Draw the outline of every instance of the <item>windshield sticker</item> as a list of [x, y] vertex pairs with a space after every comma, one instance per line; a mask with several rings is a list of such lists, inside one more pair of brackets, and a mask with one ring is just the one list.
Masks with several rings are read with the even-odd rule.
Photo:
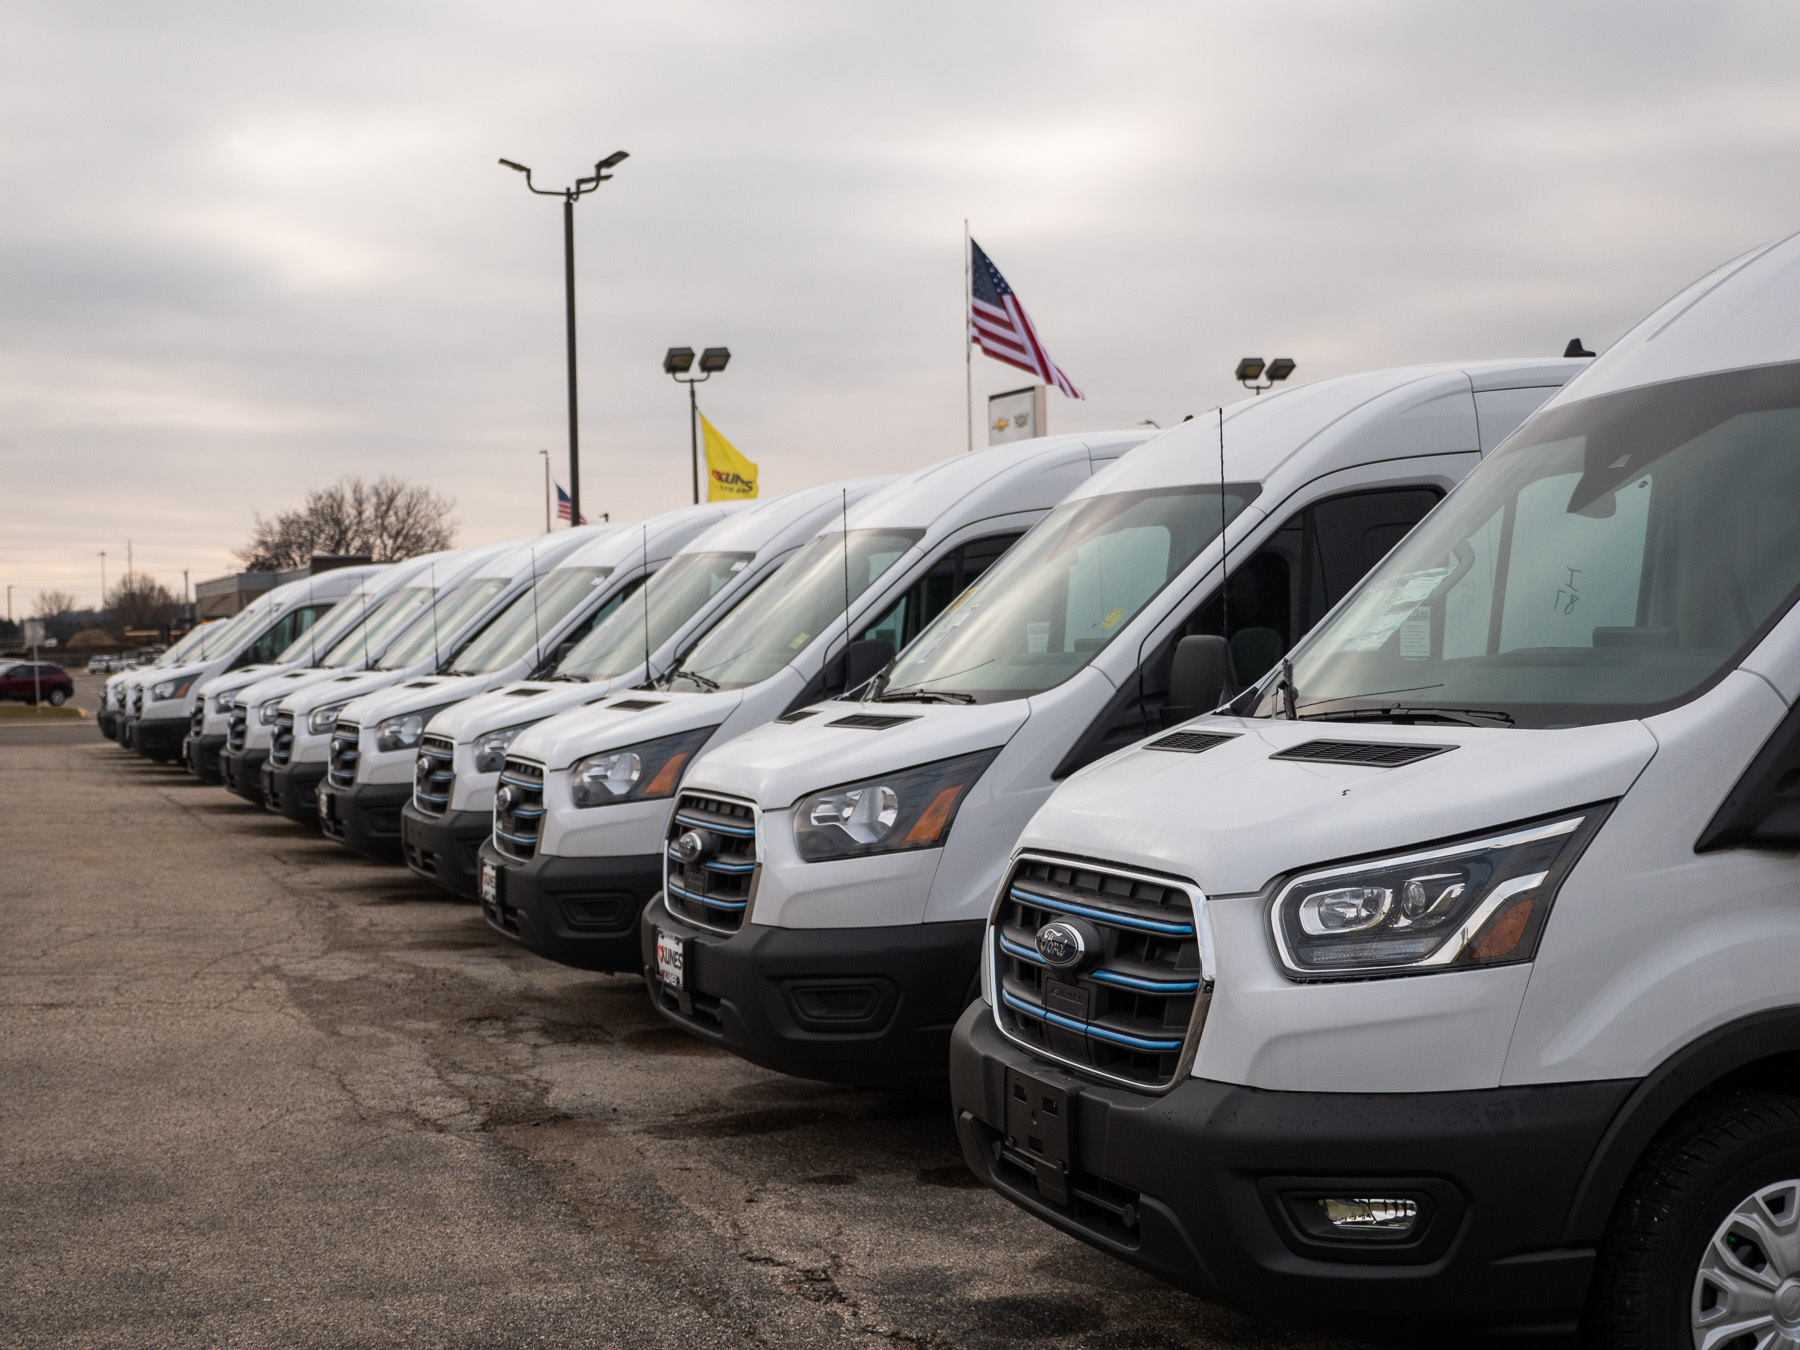
[[805, 645], [810, 635], [809, 633], [802, 632], [793, 639], [789, 645], [790, 649], [794, 650], [798, 650]]
[[1430, 609], [1420, 605], [1400, 624], [1400, 655], [1404, 661], [1424, 661], [1430, 659], [1431, 637]]
[[1047, 654], [1051, 627], [1049, 621], [1035, 621], [1026, 623], [1027, 654]]
[[[1408, 620], [1450, 571], [1448, 566], [1398, 576], [1368, 585], [1341, 620], [1345, 635], [1336, 645], [1342, 651], [1371, 651], [1380, 648], [1397, 629]], [[1426, 627], [1426, 641], [1428, 647], [1430, 628]]]
[[1099, 625], [1102, 629], [1109, 631], [1115, 627], [1126, 614], [1126, 609], [1118, 607], [1114, 607], [1100, 620]]

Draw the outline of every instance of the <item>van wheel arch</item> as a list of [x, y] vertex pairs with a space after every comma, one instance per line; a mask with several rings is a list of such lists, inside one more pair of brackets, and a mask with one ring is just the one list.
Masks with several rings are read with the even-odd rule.
[[1703, 1098], [1731, 1091], [1760, 1090], [1800, 1097], [1800, 1008], [1783, 1008], [1755, 1014], [1714, 1029], [1677, 1051], [1641, 1081], [1621, 1107], [1601, 1139], [1577, 1189], [1565, 1228], [1564, 1242], [1584, 1244], [1600, 1241], [1627, 1181], [1642, 1158], [1676, 1117]]

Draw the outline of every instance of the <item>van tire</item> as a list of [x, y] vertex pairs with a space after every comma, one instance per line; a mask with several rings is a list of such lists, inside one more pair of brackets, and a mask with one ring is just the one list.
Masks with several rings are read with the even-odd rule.
[[1800, 1099], [1764, 1092], [1737, 1092], [1702, 1103], [1677, 1118], [1648, 1150], [1624, 1188], [1601, 1248], [1584, 1329], [1584, 1343], [1598, 1350], [1690, 1350], [1694, 1344], [1691, 1320], [1700, 1264], [1720, 1226], [1738, 1206], [1772, 1183], [1800, 1178]]

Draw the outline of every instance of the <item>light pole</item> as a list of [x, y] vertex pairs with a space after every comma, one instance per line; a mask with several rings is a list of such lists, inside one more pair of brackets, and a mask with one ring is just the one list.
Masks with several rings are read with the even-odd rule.
[[14, 585], [8, 583], [7, 590], [7, 620], [9, 625], [13, 623], [12, 602], [12, 593], [14, 589]]
[[101, 578], [100, 610], [103, 617], [106, 607], [106, 592], [105, 569], [106, 551], [99, 551]]
[[525, 175], [528, 190], [537, 195], [561, 196], [563, 201], [568, 410], [569, 426], [568, 434], [571, 512], [571, 529], [581, 521], [579, 469], [574, 261], [573, 206], [578, 198], [597, 189], [599, 184], [610, 179], [608, 171], [628, 157], [627, 152], [617, 151], [595, 164], [593, 176], [578, 179], [572, 187], [561, 189], [537, 189], [531, 180], [531, 169], [502, 157], [498, 163]]
[[[545, 533], [550, 533], [552, 528], [551, 473], [549, 454], [548, 449], [541, 449], [537, 452], [543, 457], [544, 477]], [[574, 523], [574, 518], [572, 514], [572, 528]]]
[[1265, 364], [1261, 357], [1246, 357], [1241, 359], [1234, 373], [1234, 377], [1257, 395], [1277, 382], [1286, 380], [1296, 367], [1296, 363], [1290, 358], [1278, 358]]
[[705, 348], [700, 357], [700, 375], [684, 377], [695, 361], [692, 347], [668, 348], [662, 368], [678, 383], [688, 385], [690, 397], [690, 425], [693, 492], [694, 504], [699, 504], [698, 437], [697, 402], [693, 386], [710, 378], [713, 373], [723, 372], [730, 359], [729, 349], [724, 347]]

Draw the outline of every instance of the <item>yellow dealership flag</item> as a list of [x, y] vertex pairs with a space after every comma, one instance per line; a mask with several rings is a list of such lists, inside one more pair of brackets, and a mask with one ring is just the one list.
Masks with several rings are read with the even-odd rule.
[[757, 498], [758, 493], [757, 481], [758, 466], [746, 458], [731, 445], [702, 414], [700, 418], [708, 475], [708, 501], [725, 501]]

